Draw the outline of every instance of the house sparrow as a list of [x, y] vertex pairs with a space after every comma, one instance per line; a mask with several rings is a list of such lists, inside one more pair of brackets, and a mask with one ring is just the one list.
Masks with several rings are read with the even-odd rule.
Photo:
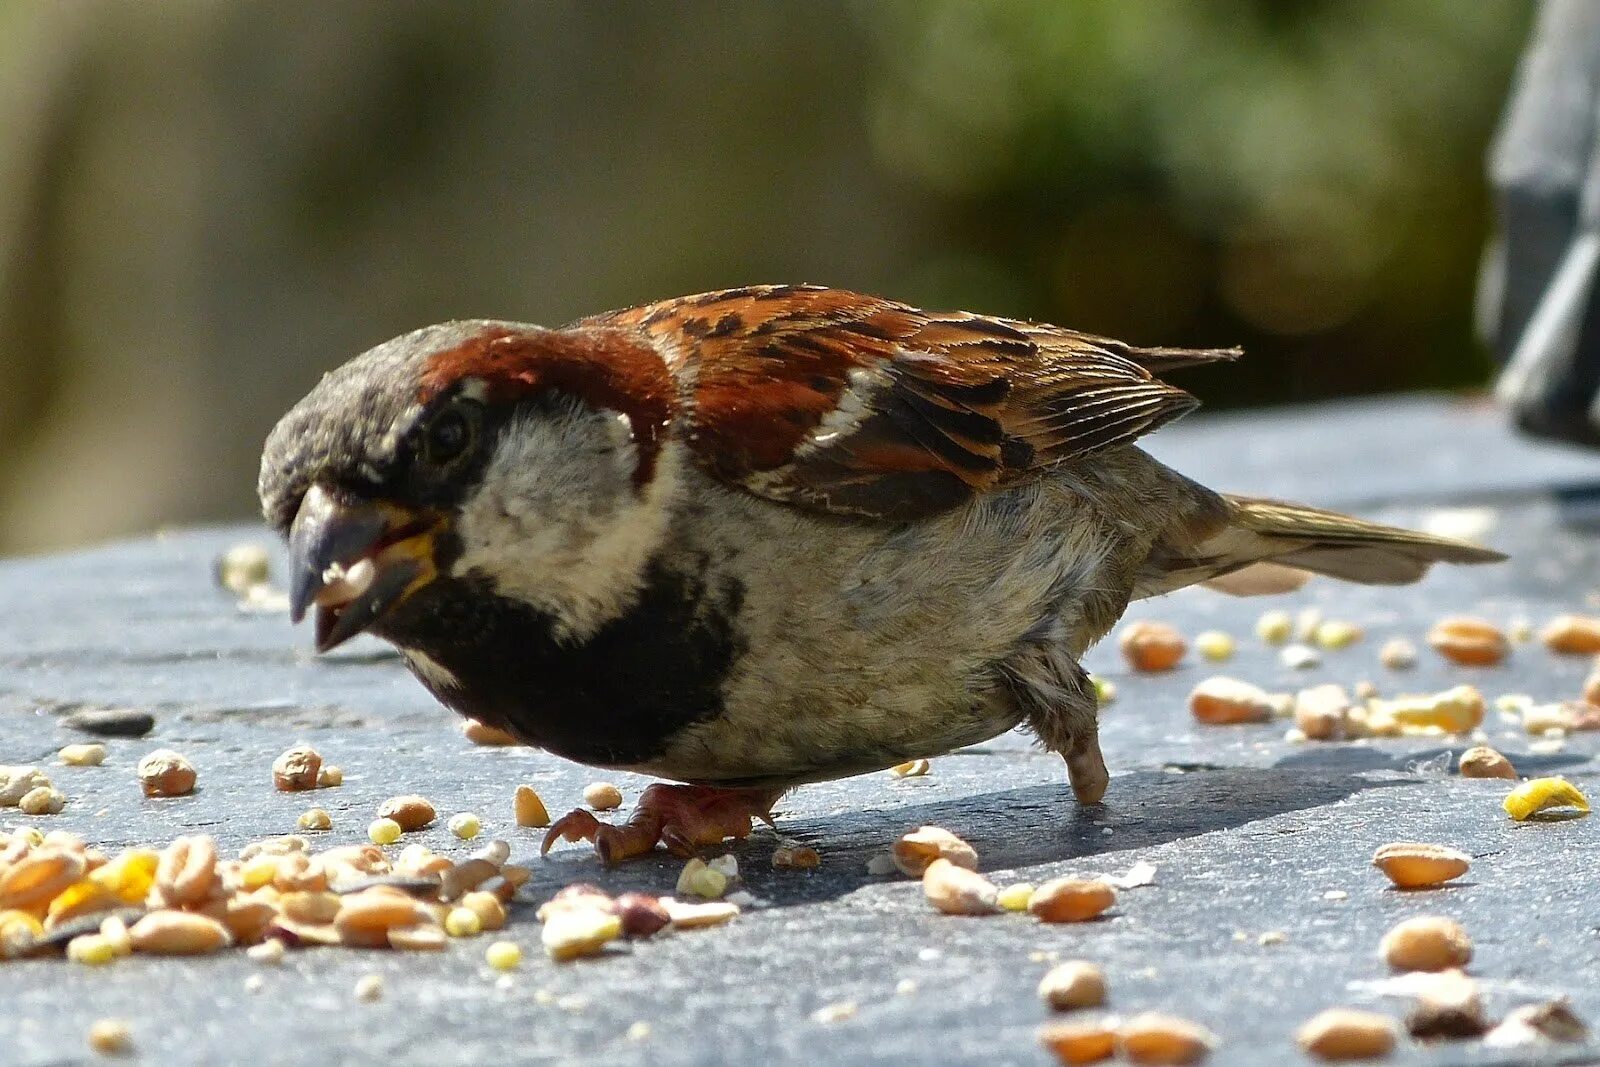
[[1159, 463], [1132, 443], [1198, 403], [1154, 374], [1239, 355], [1238, 351], [1141, 348], [1048, 325], [963, 313], [938, 313], [823, 286], [780, 285], [730, 289], [594, 316], [559, 329], [481, 319], [428, 326], [382, 344], [330, 373], [276, 425], [266, 443], [258, 487], [266, 518], [290, 542], [294, 620], [314, 604], [319, 651], [367, 631], [395, 644], [418, 679], [446, 706], [572, 760], [687, 782], [650, 787], [627, 825], [607, 826], [580, 810], [557, 822], [546, 841], [589, 839], [608, 863], [664, 844], [678, 852], [747, 833], [793, 785], [867, 772], [979, 742], [1021, 725], [1065, 760], [1079, 802], [1097, 803], [1109, 782], [1097, 740], [1096, 701], [1079, 659], [1135, 600], [1206, 582], [1241, 594], [1295, 588], [1308, 572], [1364, 583], [1411, 583], [1434, 562], [1480, 563], [1504, 558], [1485, 548], [1288, 503], [1217, 494]]

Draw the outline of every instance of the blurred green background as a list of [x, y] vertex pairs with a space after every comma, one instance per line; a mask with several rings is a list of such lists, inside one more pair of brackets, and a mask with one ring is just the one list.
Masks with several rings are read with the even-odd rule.
[[753, 281], [815, 281], [941, 306], [1047, 320], [1148, 344], [1245, 345], [1249, 360], [1184, 380], [1212, 408], [1484, 383], [1490, 365], [1470, 332], [1473, 279], [1490, 221], [1483, 160], [1533, 13], [1526, 3], [1446, 0], [831, 0], [740, 2], [162, 2], [0, 0], [0, 544], [0, 553], [35, 551], [187, 521], [253, 515], [255, 462], [265, 431], [323, 370], [394, 334], [433, 320], [484, 315], [553, 323], [622, 304]]

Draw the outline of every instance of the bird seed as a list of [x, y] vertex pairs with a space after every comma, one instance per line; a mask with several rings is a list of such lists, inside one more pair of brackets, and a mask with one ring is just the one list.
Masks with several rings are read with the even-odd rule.
[[1456, 921], [1440, 916], [1420, 916], [1399, 923], [1386, 933], [1380, 944], [1379, 954], [1391, 968], [1400, 971], [1439, 971], [1465, 967], [1472, 959], [1473, 945], [1466, 931]]
[[1379, 847], [1374, 854], [1373, 864], [1381, 870], [1398, 889], [1417, 889], [1434, 887], [1461, 876], [1470, 868], [1470, 857], [1459, 851], [1435, 844], [1404, 842], [1395, 842]]
[[159, 749], [144, 756], [138, 763], [136, 772], [145, 795], [151, 797], [170, 797], [187, 795], [193, 791], [197, 778], [196, 769], [183, 755], [168, 749]]

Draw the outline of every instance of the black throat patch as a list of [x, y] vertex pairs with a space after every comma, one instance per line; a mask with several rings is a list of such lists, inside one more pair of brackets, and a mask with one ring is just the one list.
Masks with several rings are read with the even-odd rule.
[[451, 687], [414, 671], [436, 697], [457, 712], [511, 732], [527, 742], [582, 763], [613, 766], [642, 763], [660, 754], [677, 731], [722, 713], [722, 684], [744, 649], [735, 625], [744, 594], [738, 583], [708, 582], [706, 562], [689, 571], [668, 570], [652, 563], [637, 604], [583, 642], [558, 642], [551, 617], [521, 601], [495, 594], [486, 579], [444, 578], [435, 581], [374, 627], [373, 632], [402, 648], [421, 652], [453, 674], [460, 685]]

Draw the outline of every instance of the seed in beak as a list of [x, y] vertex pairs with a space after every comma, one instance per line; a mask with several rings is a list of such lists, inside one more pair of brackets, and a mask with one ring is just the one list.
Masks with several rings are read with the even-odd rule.
[[337, 562], [330, 565], [323, 574], [323, 586], [317, 593], [313, 601], [319, 606], [332, 608], [342, 606], [353, 601], [363, 594], [371, 584], [376, 574], [376, 568], [372, 559], [368, 557], [359, 560], [347, 569]]

